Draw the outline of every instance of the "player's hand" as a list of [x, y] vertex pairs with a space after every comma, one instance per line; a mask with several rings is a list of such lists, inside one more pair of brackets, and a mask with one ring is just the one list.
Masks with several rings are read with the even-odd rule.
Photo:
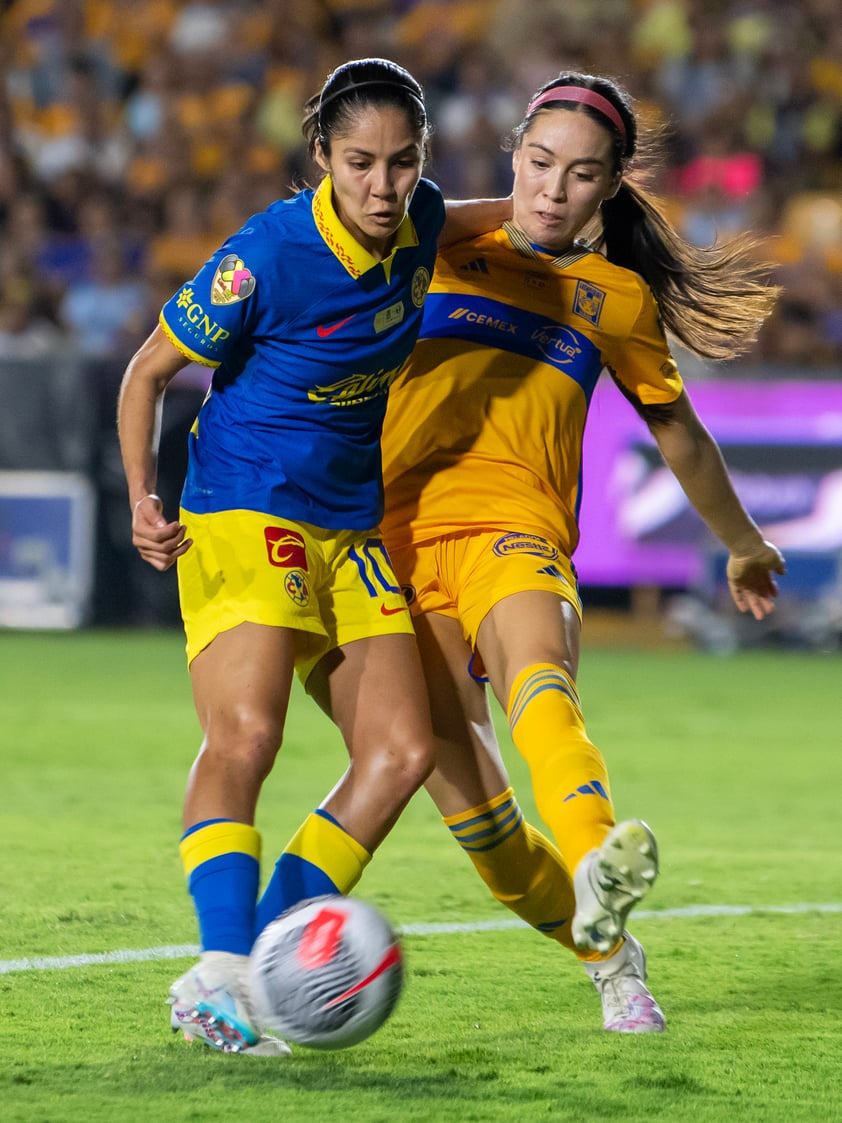
[[730, 553], [726, 569], [729, 588], [735, 604], [741, 612], [750, 611], [756, 620], [761, 620], [771, 613], [778, 590], [773, 574], [783, 575], [786, 571], [785, 561], [779, 550], [770, 542], [762, 541], [758, 547], [748, 551]]
[[169, 522], [163, 517], [163, 503], [157, 495], [150, 494], [141, 498], [134, 506], [132, 522], [132, 541], [143, 559], [160, 571], [166, 571], [192, 544], [192, 540], [185, 538], [186, 530], [185, 526], [177, 521]]

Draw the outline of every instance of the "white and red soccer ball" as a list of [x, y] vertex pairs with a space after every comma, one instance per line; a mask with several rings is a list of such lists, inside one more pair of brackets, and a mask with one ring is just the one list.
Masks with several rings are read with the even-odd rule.
[[377, 1030], [395, 1009], [403, 984], [403, 956], [398, 936], [384, 916], [370, 904], [355, 898], [333, 895], [307, 900], [284, 913], [264, 929], [252, 950], [250, 965], [251, 1002], [261, 1030], [299, 1044], [322, 1049], [340, 1049], [359, 1043]]

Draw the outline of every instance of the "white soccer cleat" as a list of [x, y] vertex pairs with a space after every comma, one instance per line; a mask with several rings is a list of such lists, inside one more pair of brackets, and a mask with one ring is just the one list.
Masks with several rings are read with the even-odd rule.
[[286, 1056], [291, 1052], [286, 1043], [277, 1038], [261, 1034], [255, 1027], [248, 1000], [248, 957], [221, 952], [204, 952], [200, 961], [172, 984], [168, 1001], [171, 1006], [171, 1025], [174, 1032], [182, 1031], [186, 1041], [197, 1039], [218, 1051], [256, 1055]]
[[639, 820], [628, 820], [614, 826], [598, 849], [591, 850], [579, 863], [574, 876], [576, 911], [571, 925], [574, 943], [579, 947], [605, 953], [616, 945], [622, 935], [629, 912], [649, 892], [658, 875], [658, 854], [656, 840], [647, 824]]
[[623, 1033], [662, 1033], [666, 1028], [664, 1014], [646, 986], [646, 958], [642, 946], [630, 934], [625, 933], [624, 943], [615, 955], [604, 961], [583, 964], [601, 997], [603, 1016], [603, 1028], [607, 1031]]

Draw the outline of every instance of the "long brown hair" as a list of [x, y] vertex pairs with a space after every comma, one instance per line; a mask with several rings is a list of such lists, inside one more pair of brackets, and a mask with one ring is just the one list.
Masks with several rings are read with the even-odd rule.
[[[662, 202], [645, 185], [643, 178], [630, 172], [631, 161], [646, 147], [654, 147], [651, 138], [641, 143], [637, 119], [629, 93], [611, 79], [567, 71], [535, 92], [525, 117], [509, 138], [505, 148], [512, 150], [519, 148], [537, 113], [547, 108], [584, 112], [612, 134], [615, 169], [622, 177], [618, 192], [600, 206], [601, 223], [586, 230], [590, 244], [616, 264], [640, 273], [649, 285], [657, 301], [665, 330], [692, 352], [709, 359], [730, 359], [748, 349], [779, 295], [779, 289], [769, 283], [770, 266], [760, 261], [758, 240], [746, 233], [701, 248], [685, 240], [668, 219]], [[600, 106], [600, 98], [591, 99], [594, 105], [565, 94], [565, 87], [593, 91], [609, 104]], [[558, 98], [541, 96], [558, 89]]]

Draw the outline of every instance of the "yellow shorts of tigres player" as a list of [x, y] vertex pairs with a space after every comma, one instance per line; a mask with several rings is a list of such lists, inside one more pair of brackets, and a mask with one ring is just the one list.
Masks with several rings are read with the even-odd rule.
[[243, 509], [199, 515], [181, 509], [180, 516], [194, 545], [177, 561], [181, 610], [186, 633], [188, 663], [222, 632], [245, 622], [295, 629], [299, 634], [296, 647], [296, 670], [303, 683], [326, 651], [353, 641], [378, 635], [413, 632], [411, 617], [382, 541], [376, 532], [332, 531]]
[[394, 568], [414, 615], [436, 612], [459, 620], [466, 640], [474, 650], [479, 626], [492, 607], [507, 596], [521, 592], [537, 590], [551, 591], [570, 603], [581, 619], [582, 609], [575, 570], [570, 559], [548, 538], [531, 533], [483, 529], [447, 535], [441, 538], [393, 548], [390, 552]]

